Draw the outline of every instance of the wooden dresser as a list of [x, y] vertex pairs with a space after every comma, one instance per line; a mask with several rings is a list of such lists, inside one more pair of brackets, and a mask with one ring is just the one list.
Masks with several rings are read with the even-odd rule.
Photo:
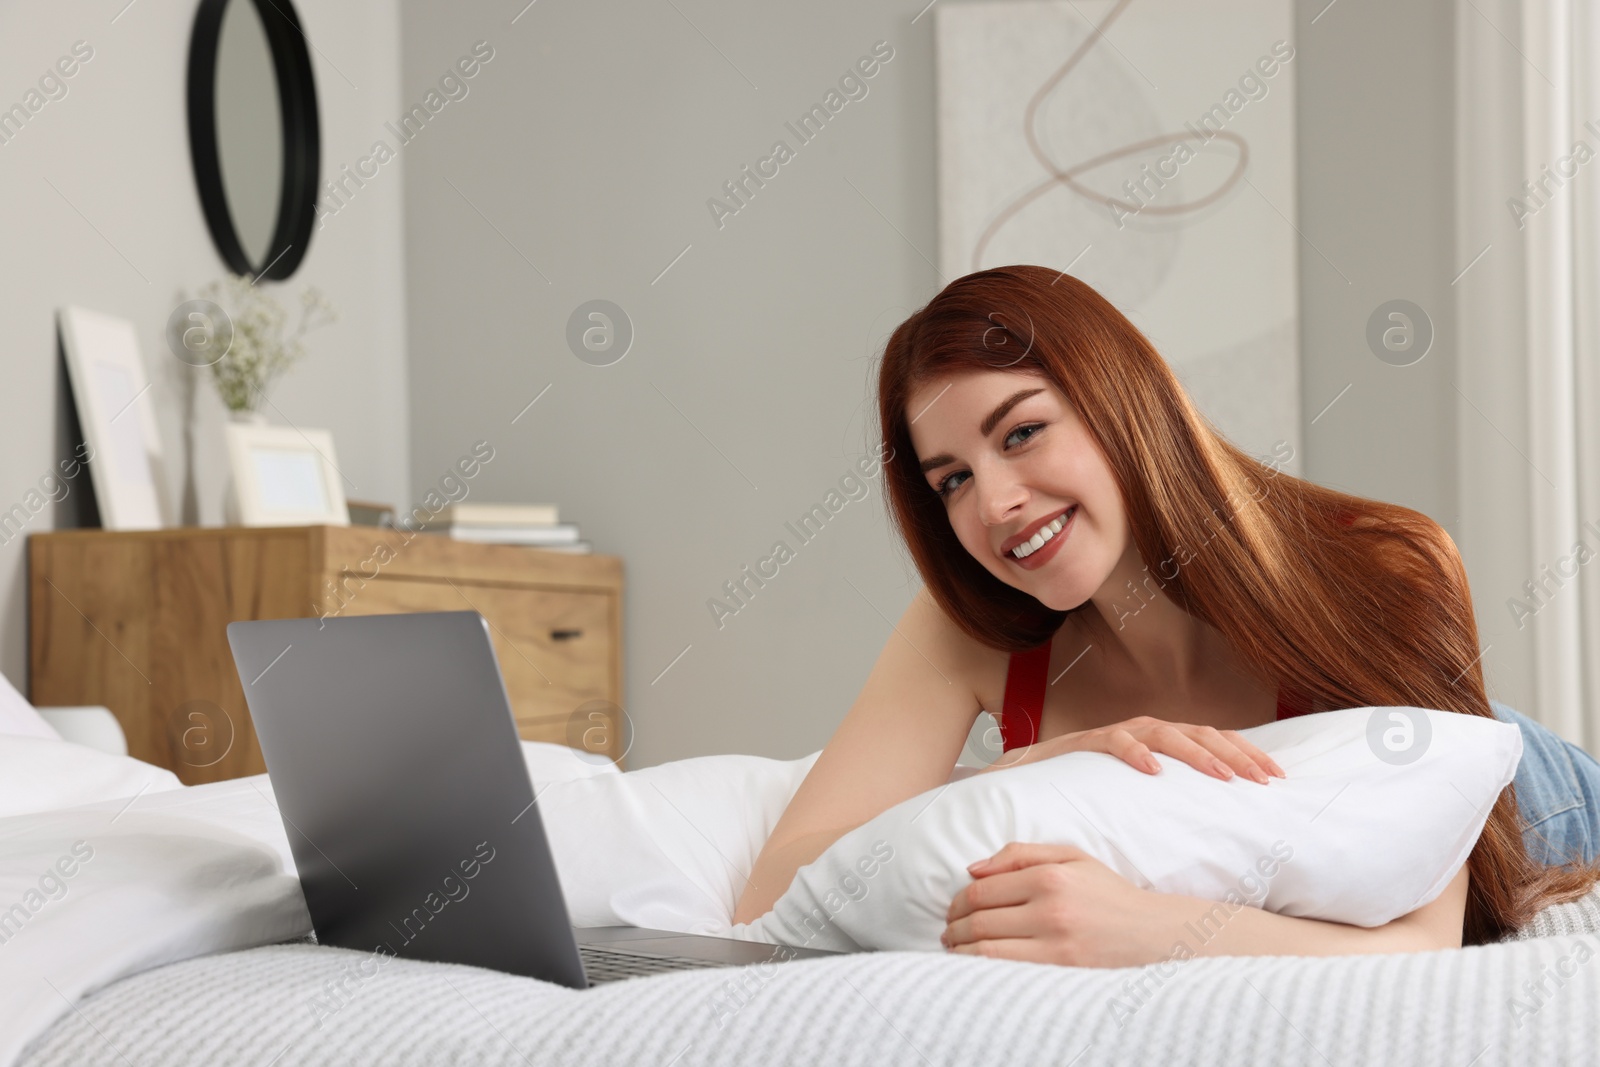
[[622, 760], [628, 727], [622, 710], [621, 649], [622, 566], [618, 558], [455, 541], [445, 536], [361, 527], [308, 526], [275, 528], [188, 528], [133, 532], [79, 530], [37, 534], [29, 538], [29, 690], [36, 706], [105, 705], [117, 716], [128, 738], [129, 755], [171, 769], [188, 785], [265, 771], [227, 641], [225, 625], [236, 620], [475, 609], [487, 619], [521, 737], [582, 748], [579, 758]]

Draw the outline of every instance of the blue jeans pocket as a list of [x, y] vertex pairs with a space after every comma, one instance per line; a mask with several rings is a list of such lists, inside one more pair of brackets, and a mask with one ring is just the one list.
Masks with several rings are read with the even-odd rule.
[[1600, 836], [1600, 764], [1592, 755], [1503, 703], [1491, 700], [1491, 708], [1499, 719], [1517, 724], [1522, 732], [1523, 754], [1513, 780], [1524, 827], [1523, 836], [1530, 857], [1544, 865], [1594, 861]]

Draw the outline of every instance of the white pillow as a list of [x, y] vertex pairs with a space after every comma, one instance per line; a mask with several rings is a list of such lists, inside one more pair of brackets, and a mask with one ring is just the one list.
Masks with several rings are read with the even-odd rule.
[[572, 925], [583, 927], [629, 925], [691, 933], [727, 935], [735, 908], [757, 856], [787, 804], [821, 752], [790, 761], [731, 754], [690, 758], [617, 774], [547, 784], [533, 775], [539, 810], [554, 859]]
[[1280, 764], [1288, 776], [1262, 785], [1241, 777], [1220, 781], [1166, 755], [1156, 755], [1163, 771], [1152, 777], [1105, 753], [1072, 753], [972, 777], [909, 799], [844, 835], [798, 875], [768, 914], [730, 931], [743, 939], [822, 948], [938, 950], [950, 900], [972, 880], [965, 867], [1015, 841], [1075, 845], [1140, 887], [1368, 927], [1380, 925], [1426, 904], [1444, 890], [1477, 841], [1492, 802], [1512, 779], [1523, 748], [1519, 727], [1494, 719], [1424, 708], [1351, 708], [1296, 717], [1240, 731]]
[[60, 740], [60, 734], [41, 717], [31, 704], [9, 681], [4, 675], [0, 675], [0, 735], [29, 736]]
[[0, 817], [30, 813], [182, 788], [182, 784], [172, 772], [129, 757], [113, 755], [61, 740], [0, 734]]
[[522, 740], [521, 744], [530, 777], [536, 791], [542, 789], [547, 783], [600, 776], [621, 774], [614, 762], [562, 744]]
[[[723, 754], [692, 758], [581, 781], [555, 780], [529, 763], [541, 815], [572, 924], [580, 927], [630, 925], [683, 932], [728, 936], [733, 914], [759, 852], [799, 786], [820, 755], [820, 751], [789, 761], [739, 754]], [[553, 769], [565, 770], [572, 761], [569, 754], [552, 753]], [[951, 780], [972, 775], [978, 768], [957, 766]]]
[[[0, 730], [0, 817], [48, 810], [182, 788], [182, 783], [172, 772], [130, 757], [113, 755], [56, 737], [9, 735]], [[521, 748], [536, 790], [551, 782], [598, 777], [620, 777], [614, 762], [595, 760], [566, 746], [549, 743], [524, 741]]]

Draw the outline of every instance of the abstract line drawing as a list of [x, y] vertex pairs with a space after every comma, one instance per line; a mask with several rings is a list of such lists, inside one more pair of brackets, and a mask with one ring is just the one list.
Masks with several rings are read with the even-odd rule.
[[[1081, 196], [1127, 212], [1154, 215], [1180, 215], [1194, 212], [1222, 198], [1245, 174], [1249, 157], [1248, 143], [1234, 131], [1222, 130], [1207, 136], [1194, 129], [1148, 137], [1101, 154], [1064, 169], [1050, 157], [1040, 140], [1037, 125], [1040, 106], [1058, 87], [1088, 51], [1106, 39], [1105, 32], [1133, 0], [1119, 0], [1061, 66], [1032, 95], [1024, 113], [1022, 127], [1029, 149], [1049, 176], [1005, 205], [979, 238], [973, 250], [970, 269], [978, 270], [990, 239], [1029, 204], [1061, 185]], [[1238, 153], [1234, 168], [1214, 191], [1195, 200], [1168, 205], [1135, 203], [1100, 193], [1075, 180], [1077, 176], [1094, 170], [1118, 159], [1136, 157], [1150, 149], [1171, 145], [1175, 140], [1208, 143], [1217, 138], [1235, 143]]]

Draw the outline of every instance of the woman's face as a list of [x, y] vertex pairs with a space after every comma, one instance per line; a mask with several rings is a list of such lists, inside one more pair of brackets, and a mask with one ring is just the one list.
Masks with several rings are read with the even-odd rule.
[[[907, 408], [911, 438], [929, 486], [942, 496], [950, 523], [962, 545], [997, 578], [1028, 593], [1053, 610], [1075, 609], [1099, 592], [1131, 552], [1136, 553], [1118, 485], [1097, 443], [1059, 390], [1046, 377], [1030, 371], [982, 370], [944, 376], [915, 391]], [[1041, 544], [1035, 536], [1048, 529], [1057, 531]]]

